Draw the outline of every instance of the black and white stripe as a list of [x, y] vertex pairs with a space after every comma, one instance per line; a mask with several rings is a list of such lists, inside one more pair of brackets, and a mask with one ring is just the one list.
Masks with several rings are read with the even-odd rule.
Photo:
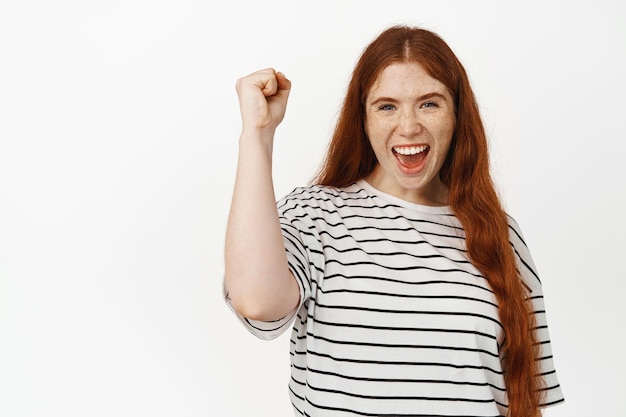
[[[292, 375], [289, 387], [296, 416], [504, 416], [507, 411], [507, 400], [499, 354], [503, 335], [494, 294], [482, 274], [467, 260], [463, 228], [447, 207], [431, 207], [412, 204], [379, 192], [363, 181], [341, 190], [316, 186], [296, 189], [278, 203], [289, 265], [301, 288], [301, 307], [291, 316], [272, 323], [244, 321], [249, 330], [261, 338], [270, 339], [282, 333], [293, 323], [291, 341]], [[530, 288], [541, 349], [541, 370], [546, 383], [544, 405], [559, 403], [563, 398], [553, 365], [540, 281], [517, 224], [511, 219], [511, 240], [525, 284]]]

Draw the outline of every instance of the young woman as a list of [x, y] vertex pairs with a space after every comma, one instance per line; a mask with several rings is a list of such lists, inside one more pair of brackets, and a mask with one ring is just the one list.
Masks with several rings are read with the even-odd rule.
[[539, 417], [541, 407], [564, 401], [552, 361], [540, 280], [516, 222], [503, 211], [490, 176], [487, 143], [478, 108], [464, 68], [440, 36], [419, 28], [396, 26], [385, 30], [365, 49], [354, 70], [329, 150], [314, 185], [298, 188], [275, 204], [271, 175], [273, 135], [283, 118], [291, 84], [281, 72], [265, 68], [237, 81], [242, 123], [238, 168], [226, 239], [225, 290], [227, 301], [251, 332], [264, 339], [274, 338], [292, 326], [290, 394], [296, 416], [492, 416]]

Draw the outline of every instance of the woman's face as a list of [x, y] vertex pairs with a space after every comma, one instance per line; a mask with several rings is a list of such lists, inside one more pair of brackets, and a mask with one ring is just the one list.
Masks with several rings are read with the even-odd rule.
[[421, 65], [415, 62], [391, 64], [382, 71], [367, 95], [365, 103], [365, 130], [378, 161], [374, 171], [365, 179], [373, 186], [381, 191], [414, 203], [429, 205], [447, 205], [447, 187], [440, 181], [439, 172], [448, 152], [455, 126], [455, 110], [452, 95], [444, 84], [429, 75]]

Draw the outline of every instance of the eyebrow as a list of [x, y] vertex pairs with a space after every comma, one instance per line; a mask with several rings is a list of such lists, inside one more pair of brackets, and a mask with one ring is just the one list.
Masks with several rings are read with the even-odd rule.
[[[431, 92], [423, 95], [417, 98], [417, 101], [421, 101], [429, 99], [435, 97], [443, 99], [445, 101], [447, 101], [446, 97], [441, 93], [437, 92]], [[394, 103], [400, 101], [394, 98], [382, 96], [377, 98], [369, 104], [374, 105], [379, 103], [382, 102], [389, 102]]]

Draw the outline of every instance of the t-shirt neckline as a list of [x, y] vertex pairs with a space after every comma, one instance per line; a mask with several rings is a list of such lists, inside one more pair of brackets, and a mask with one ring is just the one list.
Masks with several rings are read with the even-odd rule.
[[443, 214], [447, 215], [451, 214], [451, 210], [449, 206], [431, 206], [410, 202], [379, 190], [370, 184], [364, 179], [356, 181], [356, 184], [369, 193], [386, 201], [410, 210], [433, 214]]

